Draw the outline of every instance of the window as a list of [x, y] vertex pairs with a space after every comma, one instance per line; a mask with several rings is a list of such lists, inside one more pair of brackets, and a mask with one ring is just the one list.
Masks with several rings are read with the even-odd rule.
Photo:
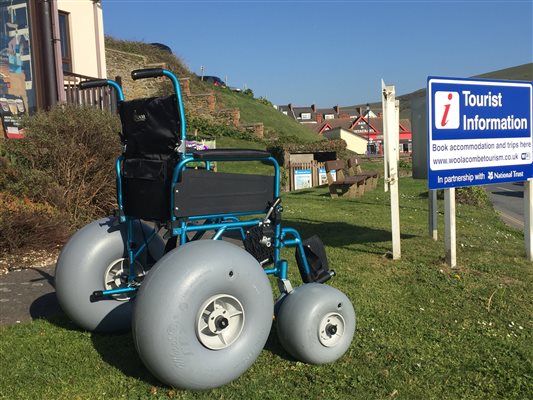
[[334, 114], [325, 114], [324, 117], [325, 121], [326, 120], [334, 119]]
[[59, 27], [60, 35], [61, 51], [63, 70], [67, 72], [72, 72], [72, 63], [70, 39], [69, 14], [61, 11], [59, 11]]
[[407, 153], [413, 152], [412, 151], [412, 143], [402, 143], [402, 152]]
[[301, 118], [301, 119], [306, 120], [310, 120], [311, 118], [311, 113], [302, 113], [300, 114]]

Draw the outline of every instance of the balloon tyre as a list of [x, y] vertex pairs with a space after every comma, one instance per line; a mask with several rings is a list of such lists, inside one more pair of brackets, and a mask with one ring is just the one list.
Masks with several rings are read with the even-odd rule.
[[228, 383], [239, 377], [251, 366], [262, 350], [268, 338], [272, 324], [273, 306], [272, 290], [268, 278], [257, 261], [243, 249], [228, 242], [209, 240], [198, 240], [179, 247], [166, 254], [154, 267], [146, 277], [136, 299], [133, 316], [133, 332], [135, 344], [140, 358], [157, 379], [166, 384], [177, 388], [202, 390], [218, 387]]
[[[63, 248], [56, 265], [55, 274], [55, 285], [56, 293], [60, 306], [68, 317], [79, 327], [89, 331], [106, 332], [115, 332], [128, 330], [131, 326], [132, 304], [132, 296], [121, 295], [114, 298], [91, 302], [90, 298], [93, 291], [112, 289], [124, 286], [120, 278], [122, 273], [128, 270], [126, 259], [125, 241], [127, 236], [125, 224], [115, 224], [115, 218], [104, 218], [86, 225], [74, 234]], [[140, 246], [153, 230], [150, 226], [144, 223], [134, 223], [134, 242]], [[148, 246], [151, 256], [157, 260], [163, 255], [164, 242], [157, 234]], [[143, 251], [136, 260], [136, 271], [138, 275], [143, 275], [147, 267], [147, 252]]]
[[342, 292], [330, 286], [316, 283], [309, 283], [298, 287], [282, 299], [276, 319], [278, 337], [284, 349], [296, 359], [311, 364], [321, 364], [333, 362], [340, 358], [348, 349], [352, 341], [355, 332], [356, 324], [355, 312], [351, 302]]

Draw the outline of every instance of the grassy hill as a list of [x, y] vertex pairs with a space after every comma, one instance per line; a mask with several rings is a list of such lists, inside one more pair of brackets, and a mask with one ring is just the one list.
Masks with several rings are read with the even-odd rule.
[[[529, 63], [500, 70], [484, 73], [470, 78], [490, 79], [513, 80], [526, 81], [533, 81], [533, 63]], [[423, 88], [407, 94], [396, 96], [400, 101], [400, 118], [411, 118], [411, 107], [410, 103], [413, 98], [424, 97], [426, 94], [426, 88]], [[373, 109], [381, 109], [382, 105], [381, 102], [370, 103], [370, 107]], [[366, 104], [357, 104], [355, 107], [360, 107], [365, 108]]]
[[508, 68], [496, 71], [486, 73], [474, 76], [474, 78], [491, 79], [517, 80], [528, 81], [533, 81], [533, 63], [529, 63], [518, 66]]
[[[269, 102], [262, 99], [257, 99], [243, 93], [233, 92], [227, 88], [221, 88], [200, 80], [198, 76], [191, 72], [182, 60], [173, 54], [168, 53], [146, 43], [121, 40], [106, 37], [106, 48], [119, 50], [124, 52], [143, 55], [149, 63], [165, 63], [180, 79], [189, 77], [191, 93], [195, 95], [213, 92], [216, 97], [216, 110], [239, 108], [240, 112], [240, 121], [242, 125], [258, 123], [264, 124], [266, 138], [278, 138], [284, 141], [312, 142], [323, 139], [317, 135], [275, 109]], [[189, 106], [186, 101], [185, 107]]]

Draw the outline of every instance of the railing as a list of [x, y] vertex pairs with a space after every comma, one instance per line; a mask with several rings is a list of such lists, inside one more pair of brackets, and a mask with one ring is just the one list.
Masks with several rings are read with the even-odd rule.
[[[82, 89], [79, 88], [79, 83], [87, 80], [98, 79], [96, 78], [64, 71], [64, 87], [66, 95], [66, 100], [67, 104], [84, 105], [90, 105], [95, 106], [103, 110], [108, 110], [113, 112], [117, 112], [117, 98], [115, 90], [108, 86], [94, 88]], [[115, 78], [120, 84], [120, 77]]]

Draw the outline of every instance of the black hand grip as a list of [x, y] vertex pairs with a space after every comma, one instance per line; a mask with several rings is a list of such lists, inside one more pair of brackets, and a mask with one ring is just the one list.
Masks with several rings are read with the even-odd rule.
[[131, 72], [131, 76], [133, 80], [148, 78], [154, 78], [163, 76], [163, 73], [164, 69], [160, 68], [152, 68], [148, 69], [141, 69], [135, 70]]
[[82, 89], [83, 89], [106, 86], [108, 84], [107, 80], [103, 79], [100, 79], [96, 80], [92, 80], [84, 81], [79, 84], [79, 88]]

